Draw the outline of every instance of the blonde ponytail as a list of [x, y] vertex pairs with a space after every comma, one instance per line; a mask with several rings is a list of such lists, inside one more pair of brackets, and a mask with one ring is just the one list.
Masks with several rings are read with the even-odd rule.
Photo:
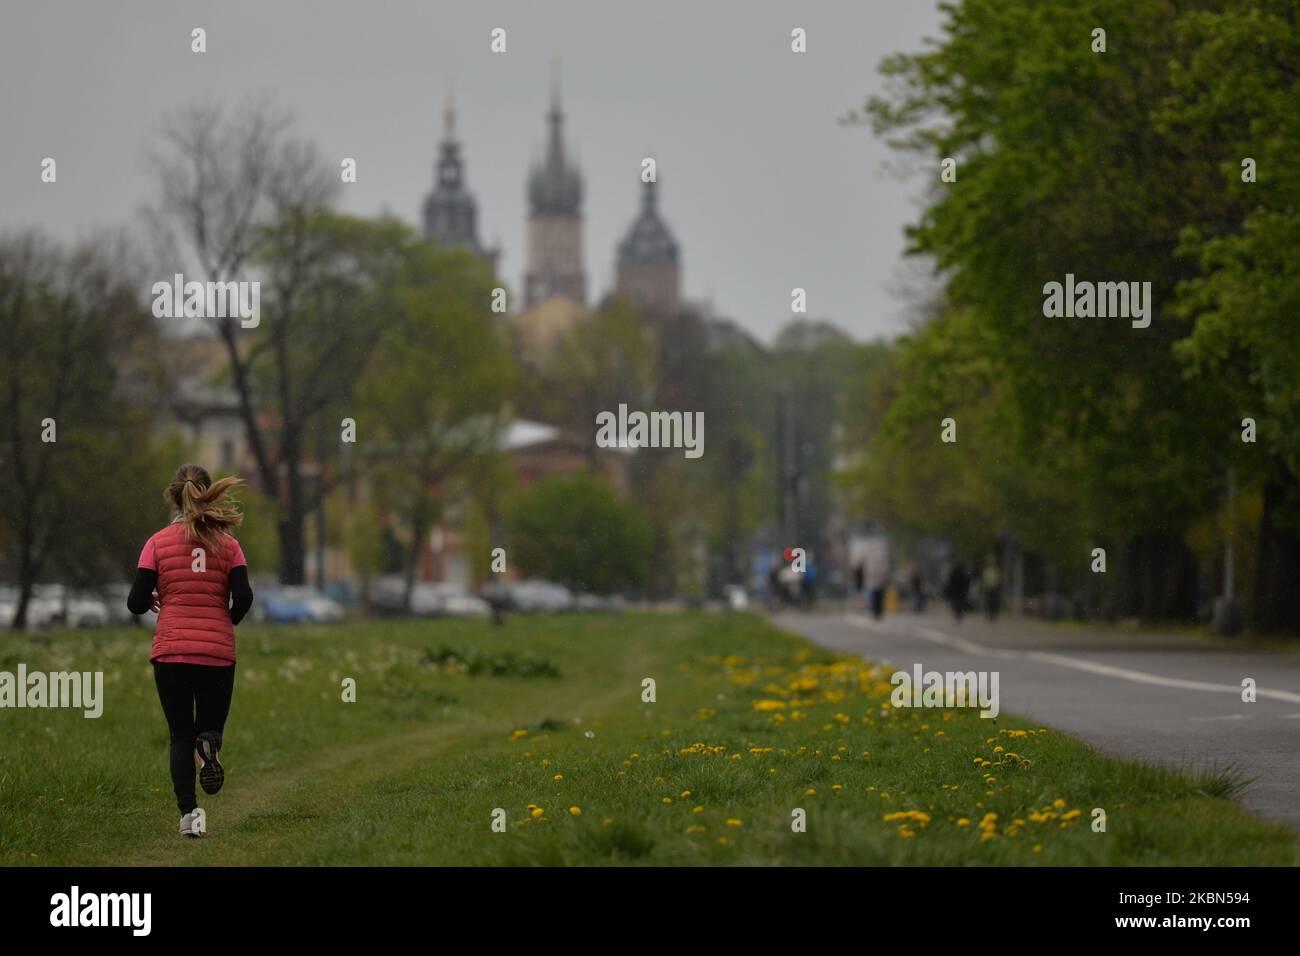
[[237, 477], [226, 477], [213, 482], [207, 471], [196, 465], [183, 465], [177, 472], [164, 495], [177, 509], [185, 526], [188, 538], [214, 553], [220, 546], [222, 536], [241, 523], [243, 517], [232, 502], [225, 501], [228, 491], [243, 481]]

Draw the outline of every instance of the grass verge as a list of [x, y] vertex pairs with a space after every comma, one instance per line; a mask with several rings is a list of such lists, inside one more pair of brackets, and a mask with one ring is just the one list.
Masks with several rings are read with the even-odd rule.
[[[152, 683], [144, 630], [0, 636], [0, 671], [103, 670], [105, 714], [95, 721], [69, 710], [0, 710], [0, 864], [255, 864], [1058, 865], [1297, 865], [1297, 836], [1286, 826], [1257, 819], [1230, 799], [1243, 783], [1229, 768], [1203, 774], [1150, 767], [1103, 756], [1075, 738], [1004, 715], [989, 721], [968, 710], [893, 710], [887, 672], [859, 659], [822, 652], [750, 615], [632, 615], [513, 619], [503, 628], [461, 621], [379, 621], [324, 628], [241, 627], [239, 671], [223, 757], [229, 780], [221, 795], [202, 798], [211, 831], [203, 841], [181, 840], [166, 768], [167, 735]], [[356, 680], [357, 702], [344, 704], [340, 687], [347, 676]], [[1106, 812], [1106, 832], [1091, 828], [1094, 807]], [[655, 680], [655, 703], [642, 701], [644, 679]], [[496, 809], [506, 832], [492, 832]], [[800, 810], [807, 829], [793, 831]]]

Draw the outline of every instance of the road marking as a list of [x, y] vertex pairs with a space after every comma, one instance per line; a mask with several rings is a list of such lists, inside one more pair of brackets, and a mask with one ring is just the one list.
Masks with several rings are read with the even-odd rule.
[[[920, 626], [905, 626], [905, 629], [924, 639], [974, 655], [1008, 659], [1028, 659], [1084, 671], [1112, 678], [1150, 685], [1190, 690], [1240, 694], [1242, 689], [1239, 685], [1222, 684], [1168, 677], [1053, 653], [1032, 651], [1024, 652], [987, 647], [970, 640]], [[1257, 697], [1266, 698], [1300, 704], [1300, 694], [1281, 690], [1256, 688]], [[875, 625], [869, 621], [846, 615], [844, 620], [862, 629], [902, 636], [904, 632], [898, 629]]]
[[1253, 719], [1252, 715], [1240, 714], [1225, 715], [1209, 717], [1189, 717], [1188, 720], [1198, 722], [1204, 722], [1230, 720], [1244, 720]]

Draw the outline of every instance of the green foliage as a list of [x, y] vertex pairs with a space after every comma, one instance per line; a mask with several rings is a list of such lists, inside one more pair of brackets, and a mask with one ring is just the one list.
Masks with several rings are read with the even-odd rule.
[[648, 577], [652, 543], [651, 527], [642, 509], [630, 502], [620, 501], [612, 487], [602, 478], [584, 474], [544, 478], [516, 498], [508, 517], [509, 552], [514, 565], [526, 574], [555, 581], [578, 591], [603, 594], [635, 590], [643, 587]]
[[367, 464], [405, 520], [412, 537], [406, 571], [412, 572], [416, 545], [443, 512], [442, 483], [468, 474], [494, 452], [514, 374], [505, 336], [490, 308], [493, 280], [481, 260], [461, 250], [445, 251], [419, 240], [406, 243], [398, 283], [392, 295], [395, 310], [357, 388], [358, 428], [369, 430], [372, 451]]
[[[1199, 266], [1199, 274], [1187, 280], [1181, 313], [1196, 320], [1192, 333], [1178, 348], [1190, 365], [1197, 388], [1222, 383], [1231, 398], [1220, 426], [1226, 430], [1239, 428], [1241, 417], [1255, 417], [1267, 472], [1279, 464], [1292, 481], [1300, 474], [1300, 340], [1296, 317], [1300, 310], [1300, 221], [1295, 212], [1300, 196], [1300, 169], [1294, 161], [1300, 130], [1296, 98], [1300, 77], [1300, 40], [1295, 3], [1275, 0], [1232, 1], [1220, 9], [1191, 12], [1179, 22], [1182, 55], [1172, 66], [1174, 89], [1158, 118], [1169, 133], [1204, 150], [1220, 198], [1213, 210], [1219, 214], [1191, 221], [1183, 233], [1181, 251]], [[1237, 465], [1260, 471], [1260, 455], [1235, 441]], [[1255, 159], [1257, 182], [1243, 182], [1243, 159]]]
[[368, 501], [349, 510], [346, 521], [346, 531], [347, 551], [350, 565], [364, 580], [381, 573], [383, 567], [383, 542], [380, 519], [372, 503]]
[[[99, 584], [130, 572], [143, 541], [167, 519], [158, 491], [165, 485], [150, 438], [151, 412], [145, 396], [156, 377], [151, 360], [153, 331], [127, 251], [110, 237], [66, 248], [33, 231], [0, 238], [0, 419], [7, 424], [0, 432], [0, 558], [6, 576], [23, 585], [56, 576], [76, 585]], [[54, 440], [43, 440], [49, 427]]]
[[[946, 2], [942, 37], [923, 53], [893, 55], [881, 65], [890, 90], [847, 118], [867, 123], [934, 171], [925, 211], [909, 232], [913, 252], [931, 257], [945, 280], [938, 324], [901, 343], [897, 360], [873, 377], [875, 419], [847, 429], [851, 445], [864, 451], [847, 484], [886, 515], [961, 540], [1007, 528], [1047, 557], [1078, 567], [1086, 541], [1120, 547], [1132, 542], [1162, 542], [1161, 575], [1221, 502], [1224, 469], [1235, 463], [1247, 484], [1277, 478], [1275, 464], [1239, 441], [1240, 418], [1251, 415], [1261, 424], [1261, 442], [1285, 468], [1289, 496], [1297, 498], [1300, 439], [1300, 341], [1291, 318], [1300, 304], [1295, 203], [1300, 176], [1289, 159], [1300, 128], [1293, 108], [1299, 60], [1294, 5], [1279, 0], [1184, 3], [1167, 0], [1104, 0], [1077, 6], [996, 0]], [[1150, 328], [1134, 328], [1124, 318], [1045, 318], [1042, 287], [1068, 273], [1087, 281], [1150, 281], [1154, 306]], [[958, 421], [958, 444], [936, 446], [939, 416]], [[1242, 184], [1240, 160], [1250, 155], [1260, 163], [1260, 183]], [[957, 160], [957, 182], [939, 182], [940, 159]], [[1091, 51], [1091, 30], [1107, 29], [1108, 52]], [[1185, 576], [1172, 607], [1191, 609]]]
[[642, 319], [625, 298], [616, 295], [606, 298], [589, 318], [561, 338], [542, 371], [548, 391], [546, 406], [548, 414], [587, 439], [593, 460], [595, 455], [595, 418], [600, 411], [616, 409], [620, 401], [634, 408], [643, 407], [654, 395], [657, 378], [655, 341]]

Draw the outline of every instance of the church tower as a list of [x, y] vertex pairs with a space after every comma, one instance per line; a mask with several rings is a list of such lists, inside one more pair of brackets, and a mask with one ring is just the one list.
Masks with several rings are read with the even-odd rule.
[[616, 267], [616, 290], [648, 313], [664, 315], [675, 313], [679, 305], [681, 286], [678, 246], [658, 213], [657, 182], [644, 182], [643, 186], [640, 212], [618, 247]]
[[526, 272], [524, 278], [524, 308], [528, 309], [556, 296], [566, 297], [581, 306], [586, 304], [586, 285], [582, 259], [582, 180], [577, 168], [566, 157], [562, 126], [563, 120], [557, 80], [553, 80], [552, 103], [548, 118], [549, 128], [545, 157], [531, 169], [527, 190], [529, 205]]
[[486, 250], [479, 241], [477, 231], [477, 209], [475, 200], [466, 187], [464, 179], [464, 164], [460, 154], [460, 145], [455, 137], [455, 107], [449, 99], [444, 110], [444, 135], [435, 169], [435, 188], [426, 198], [423, 208], [424, 233], [426, 237], [445, 247], [467, 249], [482, 257], [495, 275], [498, 250]]

